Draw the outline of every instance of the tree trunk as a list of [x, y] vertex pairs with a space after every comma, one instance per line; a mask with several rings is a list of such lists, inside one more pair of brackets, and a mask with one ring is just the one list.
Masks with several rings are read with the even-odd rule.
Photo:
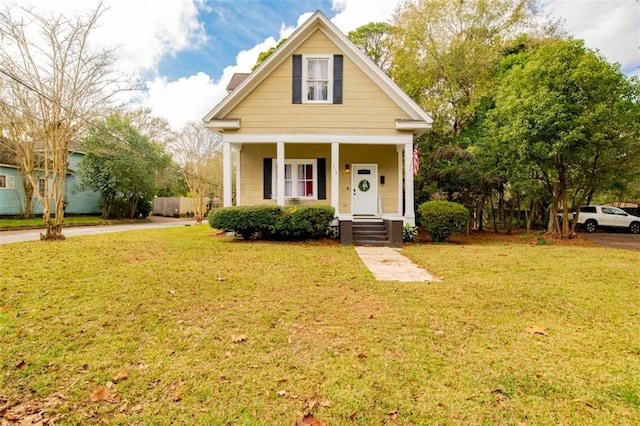
[[24, 219], [30, 219], [32, 216], [32, 201], [33, 197], [34, 189], [29, 179], [21, 172], [21, 177], [23, 189], [25, 196], [25, 202], [23, 214]]
[[493, 197], [491, 195], [491, 208], [493, 219], [494, 233], [498, 233], [497, 222], [496, 217], [496, 213], [494, 207]]
[[480, 203], [479, 207], [478, 216], [478, 229], [479, 231], [483, 231], [483, 224], [484, 206], [486, 202], [486, 198], [487, 197], [483, 196]]
[[536, 218], [537, 217], [536, 212], [536, 202], [534, 199], [531, 204], [531, 206], [529, 216], [527, 220], [527, 231], [531, 231], [532, 228]]
[[507, 234], [510, 235], [512, 234], [514, 215], [515, 217], [515, 204], [513, 200], [511, 198], [510, 203], [511, 207], [510, 210], [507, 229]]

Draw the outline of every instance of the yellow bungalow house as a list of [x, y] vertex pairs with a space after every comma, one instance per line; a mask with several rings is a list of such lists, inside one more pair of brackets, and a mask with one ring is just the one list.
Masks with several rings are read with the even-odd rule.
[[358, 223], [365, 221], [383, 224], [391, 245], [401, 244], [403, 223], [415, 225], [413, 179], [413, 141], [431, 127], [432, 119], [335, 27], [325, 15], [318, 10], [288, 38], [277, 50], [243, 81], [204, 118], [204, 125], [223, 137], [223, 206], [231, 206], [234, 198], [232, 183], [232, 152], [236, 152], [235, 177], [235, 205], [276, 204], [280, 206], [302, 204], [327, 204], [334, 207], [342, 244], [351, 244]]

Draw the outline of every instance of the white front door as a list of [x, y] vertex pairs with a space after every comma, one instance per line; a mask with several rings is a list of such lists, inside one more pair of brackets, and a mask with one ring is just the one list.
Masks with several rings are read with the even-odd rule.
[[377, 164], [354, 164], [352, 178], [352, 209], [353, 215], [375, 215], [377, 211]]

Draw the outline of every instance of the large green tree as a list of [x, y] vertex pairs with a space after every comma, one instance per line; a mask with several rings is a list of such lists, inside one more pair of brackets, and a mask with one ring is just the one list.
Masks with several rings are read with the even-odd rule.
[[568, 237], [573, 231], [565, 220], [560, 227], [557, 212], [579, 207], [597, 191], [611, 187], [614, 183], [632, 179], [640, 165], [640, 88], [637, 80], [625, 77], [618, 66], [607, 62], [600, 54], [586, 48], [582, 41], [571, 39], [559, 39], [548, 41], [533, 49], [505, 59], [507, 68], [496, 86], [495, 107], [488, 112], [481, 147], [485, 152], [494, 155], [497, 163], [504, 165], [511, 179], [519, 181], [533, 180], [541, 183], [551, 197], [549, 229]]
[[407, 0], [399, 6], [392, 23], [395, 33], [392, 53], [394, 60], [394, 74], [399, 85], [428, 112], [434, 117], [434, 130], [436, 134], [448, 137], [457, 137], [474, 118], [476, 105], [488, 94], [495, 69], [501, 57], [504, 43], [528, 26], [532, 16], [531, 7], [535, 0]]
[[348, 38], [367, 56], [381, 69], [388, 74], [392, 64], [392, 58], [391, 51], [392, 41], [391, 37], [392, 31], [392, 25], [382, 22], [372, 22], [363, 25], [348, 33]]
[[[153, 141], [141, 133], [133, 126], [129, 117], [114, 113], [105, 119], [104, 122], [91, 128], [87, 136], [80, 141], [86, 153], [80, 164], [79, 174], [81, 188], [98, 192], [101, 197], [102, 215], [106, 218], [116, 214], [131, 217], [146, 213], [146, 208], [139, 207], [145, 203], [149, 203], [156, 191], [155, 175], [170, 164], [170, 156], [165, 153], [161, 144]], [[124, 211], [113, 211], [115, 205], [120, 205]]]
[[433, 128], [418, 140], [421, 158], [419, 173], [416, 180], [417, 203], [430, 198], [434, 194], [465, 203], [474, 213], [475, 225], [481, 229], [485, 203], [492, 200], [494, 192], [499, 192], [501, 201], [504, 193], [504, 176], [495, 168], [481, 168], [484, 163], [478, 160], [474, 145], [478, 138], [478, 116], [489, 107], [495, 74], [506, 45], [520, 34], [533, 28], [531, 7], [538, 0], [405, 0], [398, 8], [393, 19], [392, 74], [399, 86], [434, 117]]

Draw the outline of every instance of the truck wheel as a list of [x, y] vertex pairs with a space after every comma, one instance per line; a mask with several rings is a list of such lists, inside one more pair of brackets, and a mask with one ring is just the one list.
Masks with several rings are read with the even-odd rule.
[[629, 229], [632, 234], [640, 234], [640, 222], [633, 222], [632, 224], [631, 222]]
[[591, 233], [595, 232], [597, 228], [597, 222], [594, 220], [592, 219], [585, 222], [584, 227], [586, 231], [586, 232]]

